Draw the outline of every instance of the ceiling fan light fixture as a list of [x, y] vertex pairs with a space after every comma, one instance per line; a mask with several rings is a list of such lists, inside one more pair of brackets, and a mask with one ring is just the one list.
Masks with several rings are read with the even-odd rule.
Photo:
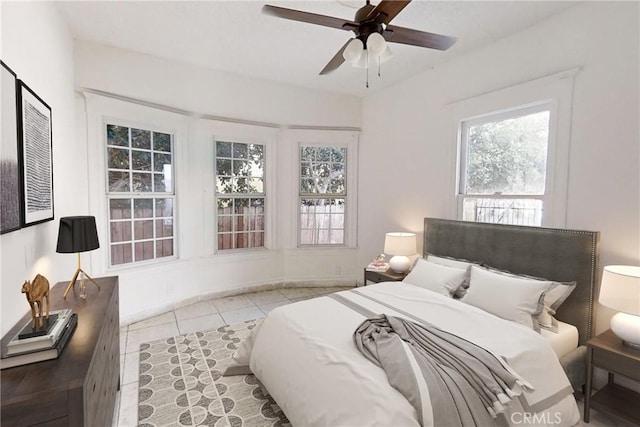
[[363, 55], [364, 45], [361, 40], [357, 39], [352, 39], [347, 45], [343, 52], [343, 57], [345, 61], [355, 65], [357, 63], [366, 55]]
[[369, 34], [366, 43], [367, 49], [373, 57], [381, 56], [385, 51], [387, 47], [386, 41], [382, 35], [376, 32]]
[[387, 45], [385, 50], [379, 57], [379, 61], [381, 64], [386, 62], [393, 57], [393, 54], [390, 49], [388, 45]]

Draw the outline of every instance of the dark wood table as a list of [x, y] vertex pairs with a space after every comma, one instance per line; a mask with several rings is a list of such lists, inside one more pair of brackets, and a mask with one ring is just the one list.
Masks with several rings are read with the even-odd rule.
[[[68, 282], [60, 282], [51, 288], [51, 310], [69, 308], [78, 315], [77, 328], [59, 357], [55, 359], [7, 369], [0, 371], [1, 393], [0, 423], [3, 427], [40, 425], [53, 426], [111, 426], [116, 396], [120, 384], [119, 315], [118, 277], [96, 278], [99, 288], [87, 281], [87, 300], [80, 299], [78, 283], [64, 300], [63, 294]], [[8, 342], [31, 317], [28, 312], [7, 334], [1, 341], [3, 353]], [[25, 308], [29, 308], [25, 298]]]
[[409, 271], [402, 273], [397, 273], [390, 269], [386, 271], [370, 271], [365, 268], [364, 271], [364, 285], [366, 286], [368, 282], [378, 283], [382, 282], [395, 281], [401, 281], [408, 275]]
[[[587, 341], [587, 349], [588, 365], [584, 411], [584, 422], [589, 423], [591, 408], [617, 417], [628, 422], [640, 425], [640, 393], [631, 390], [614, 383], [614, 374], [622, 375], [640, 382], [640, 352], [623, 345], [621, 340], [610, 329]], [[594, 366], [608, 371], [608, 381], [606, 385], [592, 395], [593, 373]]]

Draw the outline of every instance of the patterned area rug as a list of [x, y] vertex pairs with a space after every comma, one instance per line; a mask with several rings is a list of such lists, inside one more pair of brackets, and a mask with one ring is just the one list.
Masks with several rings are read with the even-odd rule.
[[255, 320], [243, 323], [224, 326], [215, 330], [187, 334], [142, 344], [140, 348], [139, 407], [138, 414], [139, 426], [149, 427], [174, 426], [291, 426], [280, 408], [253, 375], [221, 376], [231, 360], [232, 355], [239, 344], [255, 326]]

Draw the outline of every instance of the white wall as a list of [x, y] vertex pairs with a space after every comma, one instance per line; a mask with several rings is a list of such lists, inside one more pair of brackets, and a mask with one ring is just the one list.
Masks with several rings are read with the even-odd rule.
[[65, 23], [51, 2], [1, 2], [1, 58], [23, 81], [52, 108], [52, 126], [55, 220], [16, 231], [0, 236], [0, 255], [1, 263], [0, 278], [1, 334], [5, 334], [29, 309], [26, 299], [20, 291], [23, 282], [39, 273], [48, 278], [52, 284], [61, 280], [68, 280], [75, 269], [75, 256], [55, 253], [59, 217], [74, 214], [84, 214], [88, 213], [87, 196], [86, 148], [76, 137], [73, 86], [73, 41]]
[[[359, 244], [361, 248], [359, 263], [363, 265], [382, 250], [384, 231], [406, 230], [421, 233], [425, 216], [455, 218], [454, 181], [456, 162], [456, 139], [447, 112], [452, 103], [574, 67], [583, 68], [575, 78], [569, 171], [566, 227], [601, 231], [601, 266], [609, 264], [640, 264], [640, 232], [639, 53], [638, 3], [601, 2], [580, 4], [544, 22], [415, 77], [365, 99], [363, 109], [360, 165], [360, 189]], [[597, 333], [607, 328], [611, 311], [599, 306], [596, 328]], [[383, 180], [380, 170], [392, 178]]]
[[[346, 130], [311, 130], [291, 129], [287, 126], [307, 126], [319, 128], [359, 128], [361, 115], [361, 100], [355, 97], [323, 93], [204, 69], [88, 42], [76, 42], [76, 87], [85, 93], [86, 118], [79, 125], [79, 130], [88, 129], [88, 163], [93, 165], [90, 175], [90, 213], [96, 217], [104, 246], [90, 254], [93, 275], [120, 275], [121, 323], [127, 323], [210, 295], [237, 292], [250, 288], [286, 283], [301, 284], [353, 284], [360, 276], [356, 247], [329, 249], [297, 249], [296, 220], [297, 144], [305, 134], [313, 135], [314, 140], [333, 142], [358, 140], [358, 132]], [[105, 172], [104, 117], [126, 120], [143, 125], [161, 125], [174, 135], [178, 234], [179, 238], [178, 259], [154, 265], [113, 268], [108, 266]], [[267, 146], [267, 195], [268, 249], [241, 253], [215, 253], [213, 146], [214, 137], [265, 142]], [[192, 112], [188, 114], [171, 112], [104, 96], [104, 92]], [[206, 115], [253, 122], [274, 123], [275, 127], [258, 126], [212, 120]]]

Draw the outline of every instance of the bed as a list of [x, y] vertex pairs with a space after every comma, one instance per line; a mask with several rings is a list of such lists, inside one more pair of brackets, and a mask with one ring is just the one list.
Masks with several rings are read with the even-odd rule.
[[[571, 426], [580, 422], [580, 415], [572, 392], [584, 382], [584, 343], [591, 337], [593, 304], [599, 236], [596, 232], [487, 224], [425, 218], [424, 257], [432, 256], [465, 260], [513, 273], [564, 282], [576, 281], [575, 288], [555, 313], [560, 333], [546, 335], [517, 322], [508, 321], [469, 304], [408, 283], [387, 282], [354, 289], [277, 308], [264, 319], [236, 353], [236, 370], [246, 364], [278, 403], [294, 426], [370, 426], [465, 425], [456, 418], [455, 424], [435, 403], [444, 394], [421, 380], [406, 380], [415, 383], [418, 396], [401, 392], [403, 388], [391, 386], [391, 374], [366, 358], [357, 348], [354, 332], [365, 320], [382, 313], [398, 321], [426, 325], [489, 353], [514, 373], [523, 390], [510, 396], [492, 420], [498, 425], [514, 424]], [[416, 372], [425, 371], [412, 361], [411, 368]], [[399, 376], [403, 378], [409, 374], [400, 370]], [[469, 292], [476, 286], [472, 280]]]

